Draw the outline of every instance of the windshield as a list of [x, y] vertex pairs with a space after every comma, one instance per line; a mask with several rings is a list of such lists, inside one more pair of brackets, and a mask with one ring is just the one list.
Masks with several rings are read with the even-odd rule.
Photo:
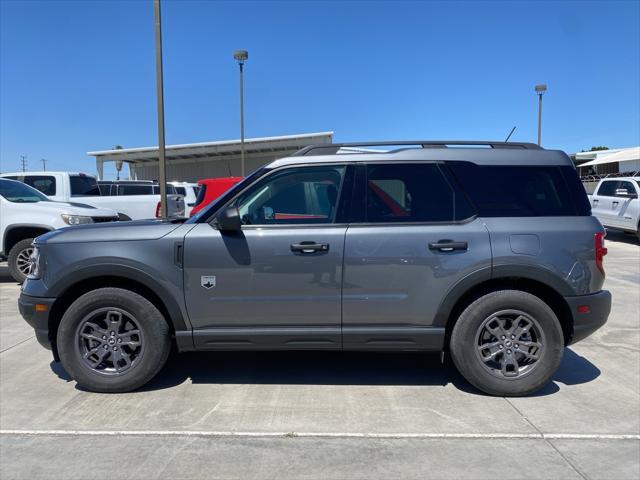
[[82, 175], [70, 175], [69, 179], [70, 179], [71, 196], [100, 196], [101, 194], [99, 187], [95, 178], [90, 176]]
[[4, 179], [0, 179], [0, 195], [8, 201], [18, 203], [34, 203], [42, 201], [50, 201], [46, 196], [34, 188], [20, 182]]

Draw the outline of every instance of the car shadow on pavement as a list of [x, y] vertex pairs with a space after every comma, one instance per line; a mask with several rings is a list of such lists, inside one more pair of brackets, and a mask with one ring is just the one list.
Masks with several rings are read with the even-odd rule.
[[605, 241], [608, 242], [622, 243], [631, 245], [640, 246], [640, 241], [635, 234], [626, 233], [618, 231], [611, 230], [607, 230]]
[[0, 283], [6, 283], [19, 284], [10, 276], [8, 267], [6, 264], [2, 264], [1, 266], [0, 264]]
[[[417, 353], [333, 352], [310, 352], [207, 352], [173, 353], [160, 373], [148, 384], [138, 391], [154, 391], [173, 387], [190, 380], [194, 384], [270, 384], [305, 385], [429, 386], [443, 387], [450, 383], [460, 390], [474, 395], [485, 395], [467, 382], [456, 370], [449, 356], [442, 365], [438, 355]], [[567, 348], [561, 366], [554, 376], [553, 381], [531, 396], [543, 396], [553, 394], [560, 390], [560, 385], [576, 385], [590, 382], [600, 375], [600, 370], [586, 359]], [[61, 365], [52, 362], [51, 369], [63, 380], [72, 381]]]

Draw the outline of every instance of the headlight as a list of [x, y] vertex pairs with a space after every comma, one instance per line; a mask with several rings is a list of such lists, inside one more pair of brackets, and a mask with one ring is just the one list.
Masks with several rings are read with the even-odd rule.
[[93, 223], [93, 219], [91, 217], [87, 216], [74, 215], [62, 214], [61, 216], [64, 222], [69, 225], [76, 225]]
[[30, 257], [30, 269], [27, 277], [31, 279], [37, 279], [41, 277], [42, 270], [40, 262], [41, 260], [39, 247], [34, 246], [33, 251]]

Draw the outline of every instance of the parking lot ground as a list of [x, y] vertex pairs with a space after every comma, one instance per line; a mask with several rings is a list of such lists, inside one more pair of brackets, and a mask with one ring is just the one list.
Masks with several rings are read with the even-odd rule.
[[101, 472], [112, 478], [520, 478], [640, 478], [640, 248], [633, 237], [609, 233], [606, 288], [613, 292], [613, 309], [607, 325], [591, 337], [565, 350], [564, 360], [552, 383], [532, 397], [510, 399], [483, 395], [463, 380], [447, 359], [442, 367], [437, 356], [414, 354], [333, 353], [321, 352], [215, 353], [176, 354], [153, 382], [139, 392], [107, 396], [81, 391], [38, 343], [16, 309], [19, 287], [9, 279], [5, 267], [0, 266], [0, 478], [86, 478]]

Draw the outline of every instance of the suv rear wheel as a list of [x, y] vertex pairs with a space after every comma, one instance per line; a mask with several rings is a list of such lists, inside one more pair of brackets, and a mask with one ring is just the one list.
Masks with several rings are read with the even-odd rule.
[[27, 238], [16, 243], [9, 252], [7, 261], [10, 275], [17, 283], [23, 283], [26, 279], [31, 267], [31, 255], [33, 252], [33, 238]]
[[474, 386], [486, 393], [503, 396], [519, 396], [534, 392], [549, 382], [559, 366], [563, 356], [564, 344], [562, 329], [556, 316], [549, 306], [539, 298], [529, 293], [515, 290], [503, 290], [487, 294], [470, 304], [461, 314], [452, 331], [450, 349], [454, 363], [462, 375]]
[[58, 350], [62, 365], [81, 387], [94, 392], [126, 392], [140, 387], [153, 378], [166, 362], [170, 349], [169, 329], [166, 321], [157, 308], [145, 298], [131, 291], [117, 288], [102, 288], [87, 293], [78, 298], [66, 311], [61, 321], [57, 335]]

